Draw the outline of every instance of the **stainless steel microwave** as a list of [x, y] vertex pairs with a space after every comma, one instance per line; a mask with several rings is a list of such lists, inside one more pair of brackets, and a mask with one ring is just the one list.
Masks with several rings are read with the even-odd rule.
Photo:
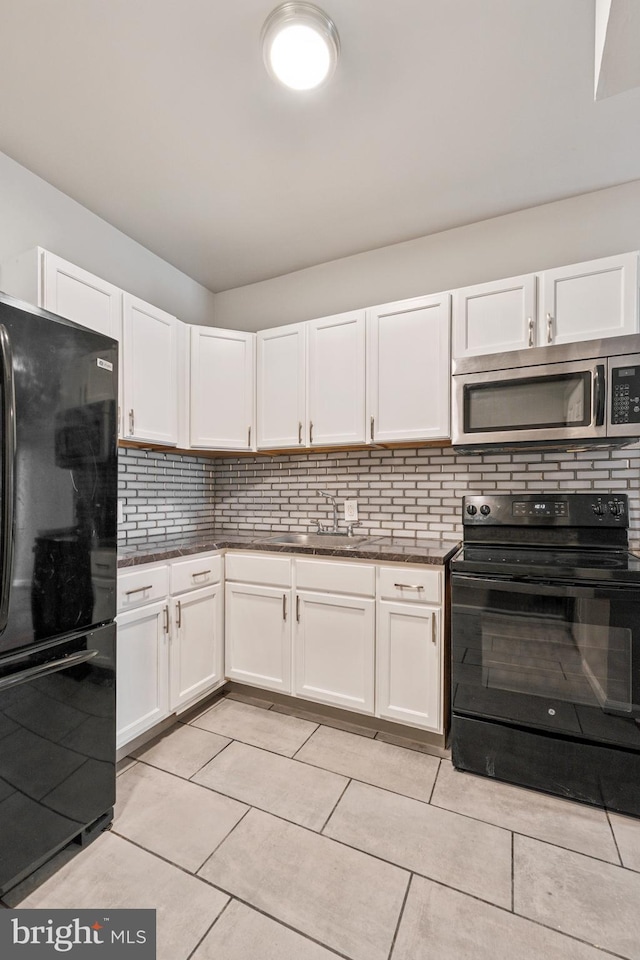
[[640, 438], [640, 335], [535, 348], [454, 361], [452, 383], [452, 445], [461, 452], [510, 451], [525, 448], [550, 449], [585, 449], [601, 445], [622, 446]]

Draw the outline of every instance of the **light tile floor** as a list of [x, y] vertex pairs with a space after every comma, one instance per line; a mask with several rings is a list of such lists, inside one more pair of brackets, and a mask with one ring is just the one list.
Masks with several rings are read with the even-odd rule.
[[429, 960], [601, 960], [611, 956], [640, 960], [640, 821], [456, 771], [449, 762], [347, 723], [346, 730], [327, 725], [309, 709], [295, 711], [232, 694], [204, 706], [120, 765], [116, 814], [112, 829], [84, 850], [70, 847], [5, 897], [4, 905], [27, 907], [156, 907], [158, 912], [158, 958], [162, 960]]

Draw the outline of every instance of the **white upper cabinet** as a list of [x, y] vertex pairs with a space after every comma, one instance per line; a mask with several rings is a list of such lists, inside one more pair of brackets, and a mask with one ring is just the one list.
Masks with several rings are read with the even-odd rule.
[[122, 290], [108, 283], [46, 251], [41, 251], [42, 299], [41, 306], [50, 311], [120, 341], [122, 334]]
[[365, 416], [365, 311], [355, 311], [312, 321], [307, 323], [308, 357], [307, 407], [309, 419], [308, 446], [361, 443], [366, 441]]
[[178, 329], [180, 320], [126, 293], [124, 297], [124, 439], [140, 440], [161, 444], [176, 445], [178, 440]]
[[549, 270], [536, 274], [467, 287], [454, 292], [453, 319], [453, 356], [459, 358], [553, 344], [560, 344], [632, 334], [639, 332], [638, 297], [638, 253], [633, 252]]
[[446, 438], [450, 435], [449, 416], [449, 400], [450, 388], [449, 371], [450, 295], [446, 293], [388, 304], [367, 310], [368, 338], [369, 435], [367, 439], [376, 442]]
[[522, 349], [534, 346], [536, 342], [536, 279], [534, 274], [470, 286], [455, 290], [453, 294], [453, 356], [457, 358]]
[[632, 334], [638, 332], [638, 253], [629, 253], [546, 271], [540, 275], [540, 291], [539, 344], [564, 343]]
[[96, 331], [110, 336], [119, 341], [122, 335], [122, 293], [120, 289], [48, 251], [38, 247], [2, 264], [0, 287], [10, 294]]
[[254, 382], [255, 372], [255, 334], [238, 331], [193, 325], [191, 329], [190, 376], [190, 443], [192, 447], [217, 449], [246, 450], [254, 449], [255, 435], [254, 425], [255, 415]]
[[276, 449], [303, 446], [307, 437], [306, 417], [305, 362], [306, 324], [299, 323], [261, 331], [257, 335], [257, 447], [264, 449]]

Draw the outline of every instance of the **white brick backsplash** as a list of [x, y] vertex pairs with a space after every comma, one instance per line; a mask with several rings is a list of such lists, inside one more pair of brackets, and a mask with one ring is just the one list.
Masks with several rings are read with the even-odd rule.
[[119, 497], [125, 500], [126, 523], [120, 526], [121, 542], [134, 542], [148, 536], [222, 530], [254, 530], [262, 534], [275, 530], [307, 531], [316, 521], [331, 522], [331, 507], [317, 491], [324, 488], [341, 501], [348, 498], [358, 499], [362, 533], [456, 538], [461, 535], [461, 498], [466, 494], [505, 492], [623, 492], [629, 495], [630, 539], [640, 540], [640, 446], [611, 451], [499, 454], [482, 456], [458, 455], [449, 448], [432, 448], [297, 454], [269, 457], [211, 459], [122, 448], [119, 459]]

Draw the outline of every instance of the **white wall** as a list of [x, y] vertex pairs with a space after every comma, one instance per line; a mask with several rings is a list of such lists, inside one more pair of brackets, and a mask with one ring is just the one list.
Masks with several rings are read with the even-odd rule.
[[256, 330], [405, 298], [633, 250], [640, 248], [640, 180], [616, 187], [555, 202], [316, 266], [277, 278], [216, 294], [216, 325], [233, 329]]
[[70, 198], [0, 152], [0, 261], [13, 257], [37, 246], [41, 246], [102, 278], [188, 322], [212, 325], [214, 321], [214, 294]]

